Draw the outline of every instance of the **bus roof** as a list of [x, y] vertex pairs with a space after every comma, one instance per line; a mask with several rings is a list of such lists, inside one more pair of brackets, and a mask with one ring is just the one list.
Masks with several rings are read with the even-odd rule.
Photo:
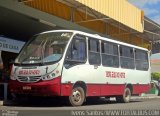
[[148, 49], [141, 47], [130, 44], [116, 40], [110, 39], [106, 37], [103, 37], [97, 34], [92, 34], [81, 31], [73, 30], [53, 30], [49, 31], [46, 31], [39, 34], [41, 34], [55, 32], [71, 32], [75, 34], [79, 34], [84, 35], [88, 37], [97, 38], [95, 39], [104, 40], [110, 42], [111, 42], [122, 45], [131, 47], [143, 50], [148, 51]]

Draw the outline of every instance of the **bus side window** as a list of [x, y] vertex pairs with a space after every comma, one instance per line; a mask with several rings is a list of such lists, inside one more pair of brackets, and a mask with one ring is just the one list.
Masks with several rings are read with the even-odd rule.
[[135, 69], [134, 58], [134, 51], [132, 47], [120, 46], [120, 58], [121, 66], [122, 68], [131, 69]]
[[100, 51], [100, 45], [99, 40], [94, 39], [90, 38], [89, 37], [88, 44], [88, 48], [89, 54], [88, 52], [89, 56], [89, 63], [92, 65], [100, 65], [101, 64]]
[[118, 49], [118, 45], [113, 43], [102, 41], [101, 45], [102, 53], [102, 64], [103, 66], [112, 67], [119, 67], [119, 58]]
[[147, 71], [149, 67], [148, 54], [146, 51], [144, 51], [136, 49], [135, 52], [135, 59], [136, 65], [136, 69], [139, 70]]
[[74, 37], [68, 49], [66, 56], [65, 63], [65, 67], [70, 67], [74, 65], [81, 64], [86, 62], [86, 55], [87, 57], [86, 52], [86, 41], [85, 37], [78, 35], [74, 36]]

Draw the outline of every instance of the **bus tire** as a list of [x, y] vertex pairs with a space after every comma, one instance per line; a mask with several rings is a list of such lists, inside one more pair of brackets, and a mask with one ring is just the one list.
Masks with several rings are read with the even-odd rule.
[[82, 87], [76, 87], [74, 88], [73, 89], [71, 95], [69, 97], [69, 101], [72, 106], [80, 106], [84, 103], [85, 99], [85, 93]]
[[117, 96], [116, 98], [117, 102], [126, 103], [130, 102], [131, 94], [131, 90], [129, 88], [125, 88], [124, 92], [122, 96]]

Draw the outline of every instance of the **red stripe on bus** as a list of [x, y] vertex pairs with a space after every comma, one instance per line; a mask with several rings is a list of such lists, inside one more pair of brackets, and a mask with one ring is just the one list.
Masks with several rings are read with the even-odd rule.
[[[122, 95], [124, 92], [124, 90], [126, 86], [125, 84], [86, 84], [87, 86], [86, 96], [111, 96]], [[133, 90], [132, 94], [139, 94], [147, 92], [150, 90], [150, 85], [148, 84], [136, 84], [131, 86], [134, 88], [132, 88]], [[61, 95], [63, 96], [67, 96], [71, 95], [72, 88], [72, 84], [62, 84], [61, 87]]]
[[[73, 84], [71, 83], [63, 84], [59, 83], [61, 82], [61, 77], [57, 77], [52, 80], [46, 81], [42, 81], [34, 83], [22, 83], [17, 81], [13, 81], [13, 80], [9, 82], [9, 88], [11, 92], [11, 93], [20, 94], [29, 94], [33, 95], [48, 96], [70, 96], [72, 91]], [[122, 95], [124, 91], [126, 85], [124, 84], [86, 84], [87, 87], [86, 96], [107, 96]], [[134, 84], [133, 86], [132, 84], [133, 90], [133, 94], [140, 94], [146, 92], [148, 92], [150, 88], [150, 85], [148, 84]], [[25, 91], [24, 89], [25, 87]]]

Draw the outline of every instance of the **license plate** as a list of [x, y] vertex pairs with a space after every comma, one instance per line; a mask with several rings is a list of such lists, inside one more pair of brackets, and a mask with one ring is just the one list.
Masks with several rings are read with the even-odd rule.
[[31, 87], [29, 86], [23, 86], [23, 90], [31, 90]]

